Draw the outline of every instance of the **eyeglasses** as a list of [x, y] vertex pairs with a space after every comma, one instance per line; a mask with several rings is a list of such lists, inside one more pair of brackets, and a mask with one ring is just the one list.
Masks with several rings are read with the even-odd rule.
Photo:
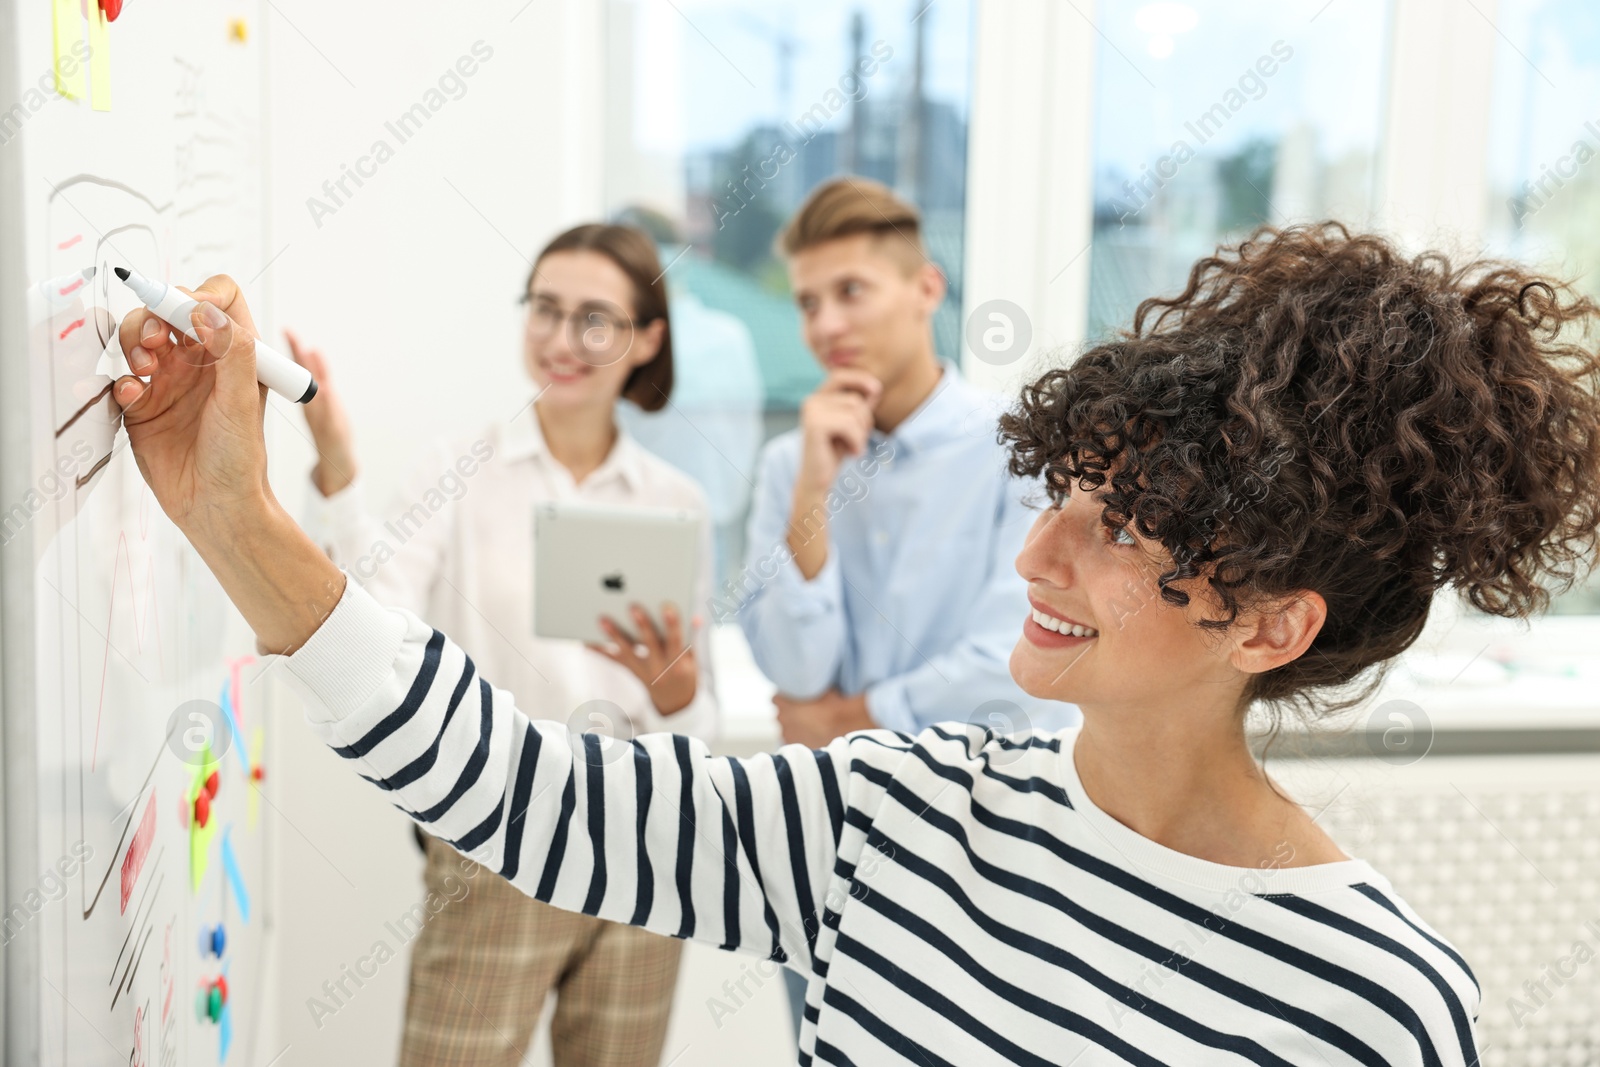
[[616, 339], [640, 325], [614, 305], [604, 301], [585, 301], [569, 312], [564, 310], [555, 301], [523, 295], [518, 302], [528, 306], [528, 330], [536, 340], [544, 340], [554, 335], [566, 321], [570, 321], [575, 343], [586, 349], [601, 350], [609, 348]]
[[623, 358], [631, 349], [636, 328], [650, 325], [656, 318], [636, 322], [616, 305], [604, 300], [584, 301], [569, 312], [562, 309], [559, 303], [549, 298], [525, 293], [518, 302], [528, 306], [527, 333], [533, 342], [542, 344], [553, 338], [565, 323], [569, 323], [569, 341], [572, 352], [585, 362], [597, 367], [609, 365]]

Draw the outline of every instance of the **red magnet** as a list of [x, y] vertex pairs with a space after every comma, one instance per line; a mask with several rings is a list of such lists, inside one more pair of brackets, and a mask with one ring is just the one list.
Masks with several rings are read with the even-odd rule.
[[116, 20], [120, 13], [123, 5], [122, 0], [99, 0], [99, 8], [105, 15], [108, 22]]
[[195, 824], [202, 829], [207, 825], [209, 820], [211, 799], [209, 794], [202, 792], [195, 798]]
[[203, 788], [206, 795], [214, 798], [218, 789], [219, 781], [219, 775], [217, 771], [213, 771], [206, 779]]

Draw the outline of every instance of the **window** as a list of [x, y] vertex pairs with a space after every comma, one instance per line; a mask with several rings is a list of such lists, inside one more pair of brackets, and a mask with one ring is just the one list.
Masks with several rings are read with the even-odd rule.
[[1384, 0], [1282, 2], [1267, 7], [1197, 0], [1187, 3], [1108, 4], [1097, 7], [1093, 151], [1094, 213], [1087, 338], [1094, 341], [1128, 324], [1140, 299], [1180, 291], [1193, 263], [1223, 242], [1240, 238], [1258, 225], [1334, 217], [1362, 226], [1373, 214], [1381, 123], [1388, 12]]
[[799, 404], [823, 375], [803, 343], [783, 264], [771, 252], [775, 235], [816, 185], [837, 174], [861, 174], [889, 185], [921, 209], [928, 253], [950, 279], [949, 293], [934, 323], [939, 354], [959, 358], [967, 134], [971, 70], [972, 3], [776, 2], [754, 7], [703, 0], [667, 4], [612, 0], [607, 9], [608, 83], [605, 202], [612, 213], [641, 208], [660, 214], [676, 233], [660, 230], [671, 298], [678, 379], [671, 409], [650, 417], [624, 409], [623, 419], [644, 444], [701, 481], [712, 501], [721, 578], [738, 566], [758, 448], [766, 439], [794, 425]]
[[[1577, 0], [1504, 0], [1495, 12], [1499, 32], [1493, 69], [1485, 237], [1491, 253], [1514, 257], [1575, 281], [1588, 296], [1600, 297], [1600, 113], [1600, 8]], [[1600, 614], [1600, 581], [1594, 581], [1552, 601], [1552, 615]]]

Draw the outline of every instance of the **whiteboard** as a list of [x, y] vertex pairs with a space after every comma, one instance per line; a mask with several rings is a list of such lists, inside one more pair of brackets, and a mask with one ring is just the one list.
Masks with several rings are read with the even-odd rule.
[[[252, 2], [129, 3], [116, 22], [90, 25], [78, 0], [0, 0], [0, 257], [0, 323], [4, 370], [0, 383], [0, 582], [5, 624], [0, 641], [0, 714], [4, 729], [4, 894], [0, 894], [6, 1064], [251, 1064], [264, 1023], [271, 809], [263, 690], [249, 635], [203, 564], [161, 513], [137, 471], [109, 395], [107, 343], [134, 300], [110, 272], [115, 265], [191, 286], [212, 273], [264, 266], [262, 6]], [[57, 95], [57, 54], [92, 59], [61, 68], [75, 100]]]

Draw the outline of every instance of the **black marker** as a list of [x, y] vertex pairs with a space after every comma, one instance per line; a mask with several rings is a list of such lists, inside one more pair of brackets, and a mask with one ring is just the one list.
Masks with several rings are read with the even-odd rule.
[[[115, 267], [114, 273], [151, 312], [193, 341], [200, 341], [191, 324], [191, 315], [199, 302], [176, 287], [149, 280], [125, 268]], [[258, 381], [285, 398], [298, 403], [307, 403], [316, 395], [317, 386], [309, 371], [257, 339], [255, 343], [256, 368]]]

